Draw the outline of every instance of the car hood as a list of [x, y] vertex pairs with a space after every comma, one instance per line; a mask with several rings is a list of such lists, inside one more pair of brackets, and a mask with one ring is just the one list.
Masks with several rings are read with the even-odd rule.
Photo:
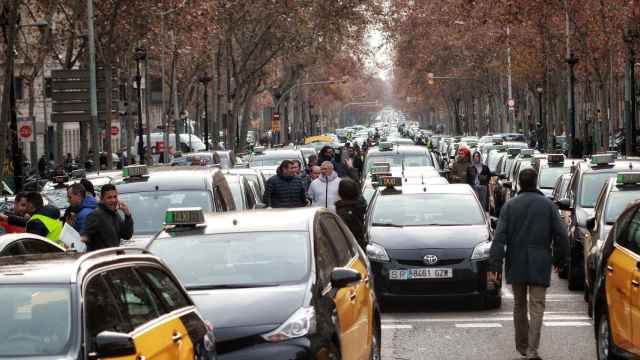
[[397, 227], [386, 227], [372, 226], [370, 229], [370, 240], [388, 249], [399, 250], [430, 248], [472, 248], [480, 242], [489, 240], [490, 235], [486, 225], [466, 225], [464, 226], [423, 226]]
[[188, 292], [204, 317], [213, 324], [217, 341], [227, 341], [239, 338], [263, 334], [276, 328], [289, 318], [304, 302], [307, 283], [295, 285], [244, 289], [206, 290], [195, 290]]

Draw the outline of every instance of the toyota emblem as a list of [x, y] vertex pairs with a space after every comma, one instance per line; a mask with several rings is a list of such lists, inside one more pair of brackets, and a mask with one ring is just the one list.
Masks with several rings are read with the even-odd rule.
[[427, 265], [433, 265], [437, 263], [438, 261], [438, 260], [437, 256], [433, 255], [425, 255], [423, 259], [423, 262]]

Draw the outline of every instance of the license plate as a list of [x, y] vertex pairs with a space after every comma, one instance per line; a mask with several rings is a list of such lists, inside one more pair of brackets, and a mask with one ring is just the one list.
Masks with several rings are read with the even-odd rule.
[[421, 268], [420, 269], [400, 270], [390, 270], [389, 276], [390, 280], [401, 280], [424, 279], [439, 279], [452, 278], [452, 268]]

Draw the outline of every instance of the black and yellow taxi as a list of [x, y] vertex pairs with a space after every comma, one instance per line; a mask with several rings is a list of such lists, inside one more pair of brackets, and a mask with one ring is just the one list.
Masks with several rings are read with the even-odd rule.
[[235, 203], [227, 181], [222, 171], [214, 166], [191, 166], [169, 167], [165, 166], [149, 167], [142, 165], [131, 165], [123, 168], [122, 177], [114, 182], [117, 188], [120, 200], [128, 205], [134, 221], [134, 236], [132, 240], [133, 245], [144, 247], [151, 236], [162, 229], [165, 211], [169, 208], [178, 207], [200, 207], [206, 212], [219, 212], [232, 211], [236, 209]]
[[380, 301], [392, 303], [439, 298], [469, 297], [481, 308], [495, 308], [501, 305], [500, 284], [489, 280], [487, 276], [489, 253], [494, 233], [491, 221], [484, 211], [473, 189], [468, 184], [435, 185], [417, 184], [402, 184], [401, 178], [385, 177], [382, 182], [383, 187], [378, 189], [367, 211], [366, 253], [371, 263], [376, 286], [375, 290]]
[[98, 251], [86, 254], [72, 253], [56, 253], [7, 257], [0, 258], [0, 325], [0, 359], [49, 359], [53, 360], [100, 359], [128, 360], [151, 359], [215, 359], [215, 340], [211, 325], [204, 320], [185, 290], [172, 273], [160, 259], [139, 249], [118, 248]]
[[367, 258], [344, 223], [334, 213], [321, 208], [308, 208], [285, 210], [261, 210], [220, 214], [203, 214], [200, 209], [171, 209], [167, 211], [165, 229], [152, 240], [147, 249], [165, 260], [177, 274], [205, 317], [215, 324], [216, 348], [220, 359], [380, 359], [380, 319]]
[[617, 159], [615, 154], [607, 153], [592, 155], [590, 161], [583, 161], [577, 162], [569, 185], [568, 199], [562, 199], [557, 202], [559, 208], [570, 212], [569, 236], [571, 261], [567, 268], [568, 286], [570, 290], [584, 290], [584, 240], [589, 232], [587, 228], [587, 219], [594, 217], [596, 200], [603, 186], [611, 177], [615, 177], [618, 173], [640, 169], [640, 161], [627, 159]]
[[595, 271], [597, 265], [602, 254], [602, 246], [613, 226], [616, 220], [628, 205], [640, 199], [640, 172], [622, 172], [609, 179], [603, 187], [598, 196], [595, 207], [595, 215], [587, 220], [587, 228], [589, 232], [584, 238], [584, 247], [585, 295], [585, 300], [590, 301], [591, 291], [594, 279]]
[[618, 217], [603, 246], [602, 256], [596, 270], [593, 293], [593, 304], [594, 324], [598, 359], [602, 360], [626, 358], [633, 359], [640, 357], [640, 210], [640, 204], [636, 203], [629, 207]]

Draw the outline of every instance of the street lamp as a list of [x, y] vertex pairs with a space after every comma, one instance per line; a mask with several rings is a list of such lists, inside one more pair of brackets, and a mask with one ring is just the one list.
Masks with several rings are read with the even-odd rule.
[[208, 109], [208, 83], [212, 81], [212, 77], [205, 72], [199, 77], [199, 82], [203, 84], [204, 92], [204, 137], [205, 147], [208, 152], [209, 149], [209, 132]]
[[569, 122], [570, 138], [568, 142], [569, 148], [569, 153], [571, 157], [578, 157], [582, 155], [576, 153], [576, 138], [575, 140], [576, 133], [575, 124], [576, 120], [575, 99], [575, 67], [578, 62], [578, 58], [571, 52], [565, 60], [569, 67], [569, 85], [568, 117]]
[[138, 109], [137, 113], [138, 115], [138, 148], [139, 164], [144, 164], [145, 160], [143, 131], [142, 116], [142, 105], [141, 98], [142, 100], [141, 85], [141, 76], [140, 63], [145, 60], [147, 55], [145, 49], [141, 47], [137, 47], [134, 52], [134, 58], [136, 62], [137, 66], [136, 81], [137, 81]]
[[536, 90], [538, 94], [539, 106], [539, 120], [542, 127], [542, 139], [538, 140], [542, 142], [542, 145], [543, 149], [546, 149], [546, 141], [547, 137], [546, 132], [546, 124], [544, 119], [543, 118], [543, 105], [542, 101], [543, 91], [543, 87], [539, 85], [536, 89]]

